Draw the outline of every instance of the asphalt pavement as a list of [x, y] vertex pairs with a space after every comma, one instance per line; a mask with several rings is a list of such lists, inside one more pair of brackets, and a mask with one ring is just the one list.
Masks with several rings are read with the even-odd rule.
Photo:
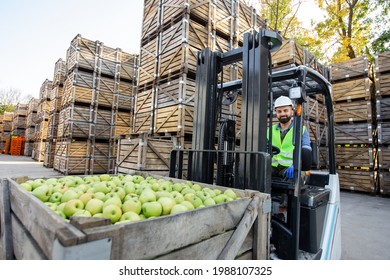
[[[340, 195], [341, 197], [341, 222], [342, 244], [342, 260], [390, 260], [390, 197], [373, 196], [368, 194], [352, 192], [342, 191]], [[10, 177], [13, 178], [25, 176], [37, 178], [42, 177], [46, 177], [61, 176], [62, 174], [50, 168], [44, 167], [42, 162], [38, 162], [29, 157], [21, 156], [13, 156], [0, 154], [0, 178]]]

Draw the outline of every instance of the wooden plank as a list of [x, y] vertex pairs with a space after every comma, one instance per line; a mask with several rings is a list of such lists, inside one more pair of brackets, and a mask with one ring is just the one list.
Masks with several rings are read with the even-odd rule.
[[376, 100], [376, 113], [377, 113], [376, 117], [377, 121], [386, 121], [390, 120], [390, 97], [377, 97]]
[[378, 149], [378, 168], [381, 169], [390, 171], [390, 147], [388, 146], [379, 146]]
[[365, 145], [337, 145], [335, 149], [336, 159], [336, 165], [344, 167], [346, 166], [351, 167], [357, 167], [374, 168], [374, 153], [372, 147]]
[[11, 215], [10, 195], [9, 186], [9, 182], [5, 177], [0, 180], [1, 185], [0, 194], [0, 236], [0, 260], [9, 260], [14, 258], [14, 251], [12, 241]]
[[376, 94], [378, 97], [381, 96], [390, 96], [390, 73], [377, 73], [376, 76]]
[[381, 195], [388, 196], [390, 195], [390, 172], [387, 170], [380, 170], [379, 173], [379, 190]]
[[390, 123], [384, 122], [378, 122], [377, 125], [377, 134], [378, 144], [381, 145], [388, 145], [390, 142]]
[[356, 124], [351, 124], [335, 125], [335, 144], [369, 144], [373, 143], [372, 126], [371, 124], [363, 123]]

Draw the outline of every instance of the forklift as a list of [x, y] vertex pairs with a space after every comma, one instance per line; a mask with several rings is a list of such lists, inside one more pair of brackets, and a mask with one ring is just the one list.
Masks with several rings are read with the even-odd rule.
[[[290, 260], [307, 259], [341, 259], [340, 203], [339, 180], [336, 170], [335, 155], [332, 92], [331, 84], [320, 73], [306, 66], [296, 66], [276, 71], [272, 69], [271, 53], [281, 47], [282, 37], [276, 32], [264, 28], [250, 33], [246, 33], [241, 47], [225, 52], [212, 51], [207, 48], [199, 51], [197, 58], [194, 124], [191, 150], [176, 149], [171, 152], [170, 177], [183, 178], [184, 162], [187, 162], [186, 175], [187, 180], [241, 189], [250, 189], [271, 194], [271, 226], [269, 258]], [[309, 98], [321, 94], [327, 113], [327, 134], [328, 164], [326, 169], [303, 172], [301, 158], [303, 122], [306, 104]], [[295, 103], [293, 144], [294, 148], [293, 157], [294, 179], [286, 180], [272, 176], [271, 157], [280, 152], [272, 143], [272, 136], [266, 137], [272, 126], [273, 101], [280, 96], [287, 96]], [[241, 95], [241, 109], [240, 136], [236, 136], [237, 115], [223, 113], [223, 106], [229, 106], [237, 102], [237, 95]], [[242, 79], [228, 80], [224, 75], [224, 66], [242, 64]], [[313, 162], [318, 160], [313, 152]], [[183, 160], [185, 152], [187, 161]]]

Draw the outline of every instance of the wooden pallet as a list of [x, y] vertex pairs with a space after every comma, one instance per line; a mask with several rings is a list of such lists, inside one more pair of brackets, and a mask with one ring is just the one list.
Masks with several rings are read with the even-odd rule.
[[368, 75], [368, 69], [369, 67], [368, 62], [369, 64], [367, 57], [363, 56], [337, 63], [330, 65], [330, 79], [332, 82], [335, 81], [350, 79], [356, 77], [361, 77], [366, 78]]
[[386, 51], [388, 52], [385, 52], [375, 55], [375, 69], [377, 73], [382, 72], [386, 72], [390, 71], [390, 51]]

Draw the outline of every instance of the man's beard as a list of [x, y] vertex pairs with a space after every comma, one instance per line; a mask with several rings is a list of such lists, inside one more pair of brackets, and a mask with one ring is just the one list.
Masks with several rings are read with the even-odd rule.
[[285, 124], [287, 123], [291, 120], [292, 116], [290, 116], [281, 118], [278, 119], [280, 123]]

